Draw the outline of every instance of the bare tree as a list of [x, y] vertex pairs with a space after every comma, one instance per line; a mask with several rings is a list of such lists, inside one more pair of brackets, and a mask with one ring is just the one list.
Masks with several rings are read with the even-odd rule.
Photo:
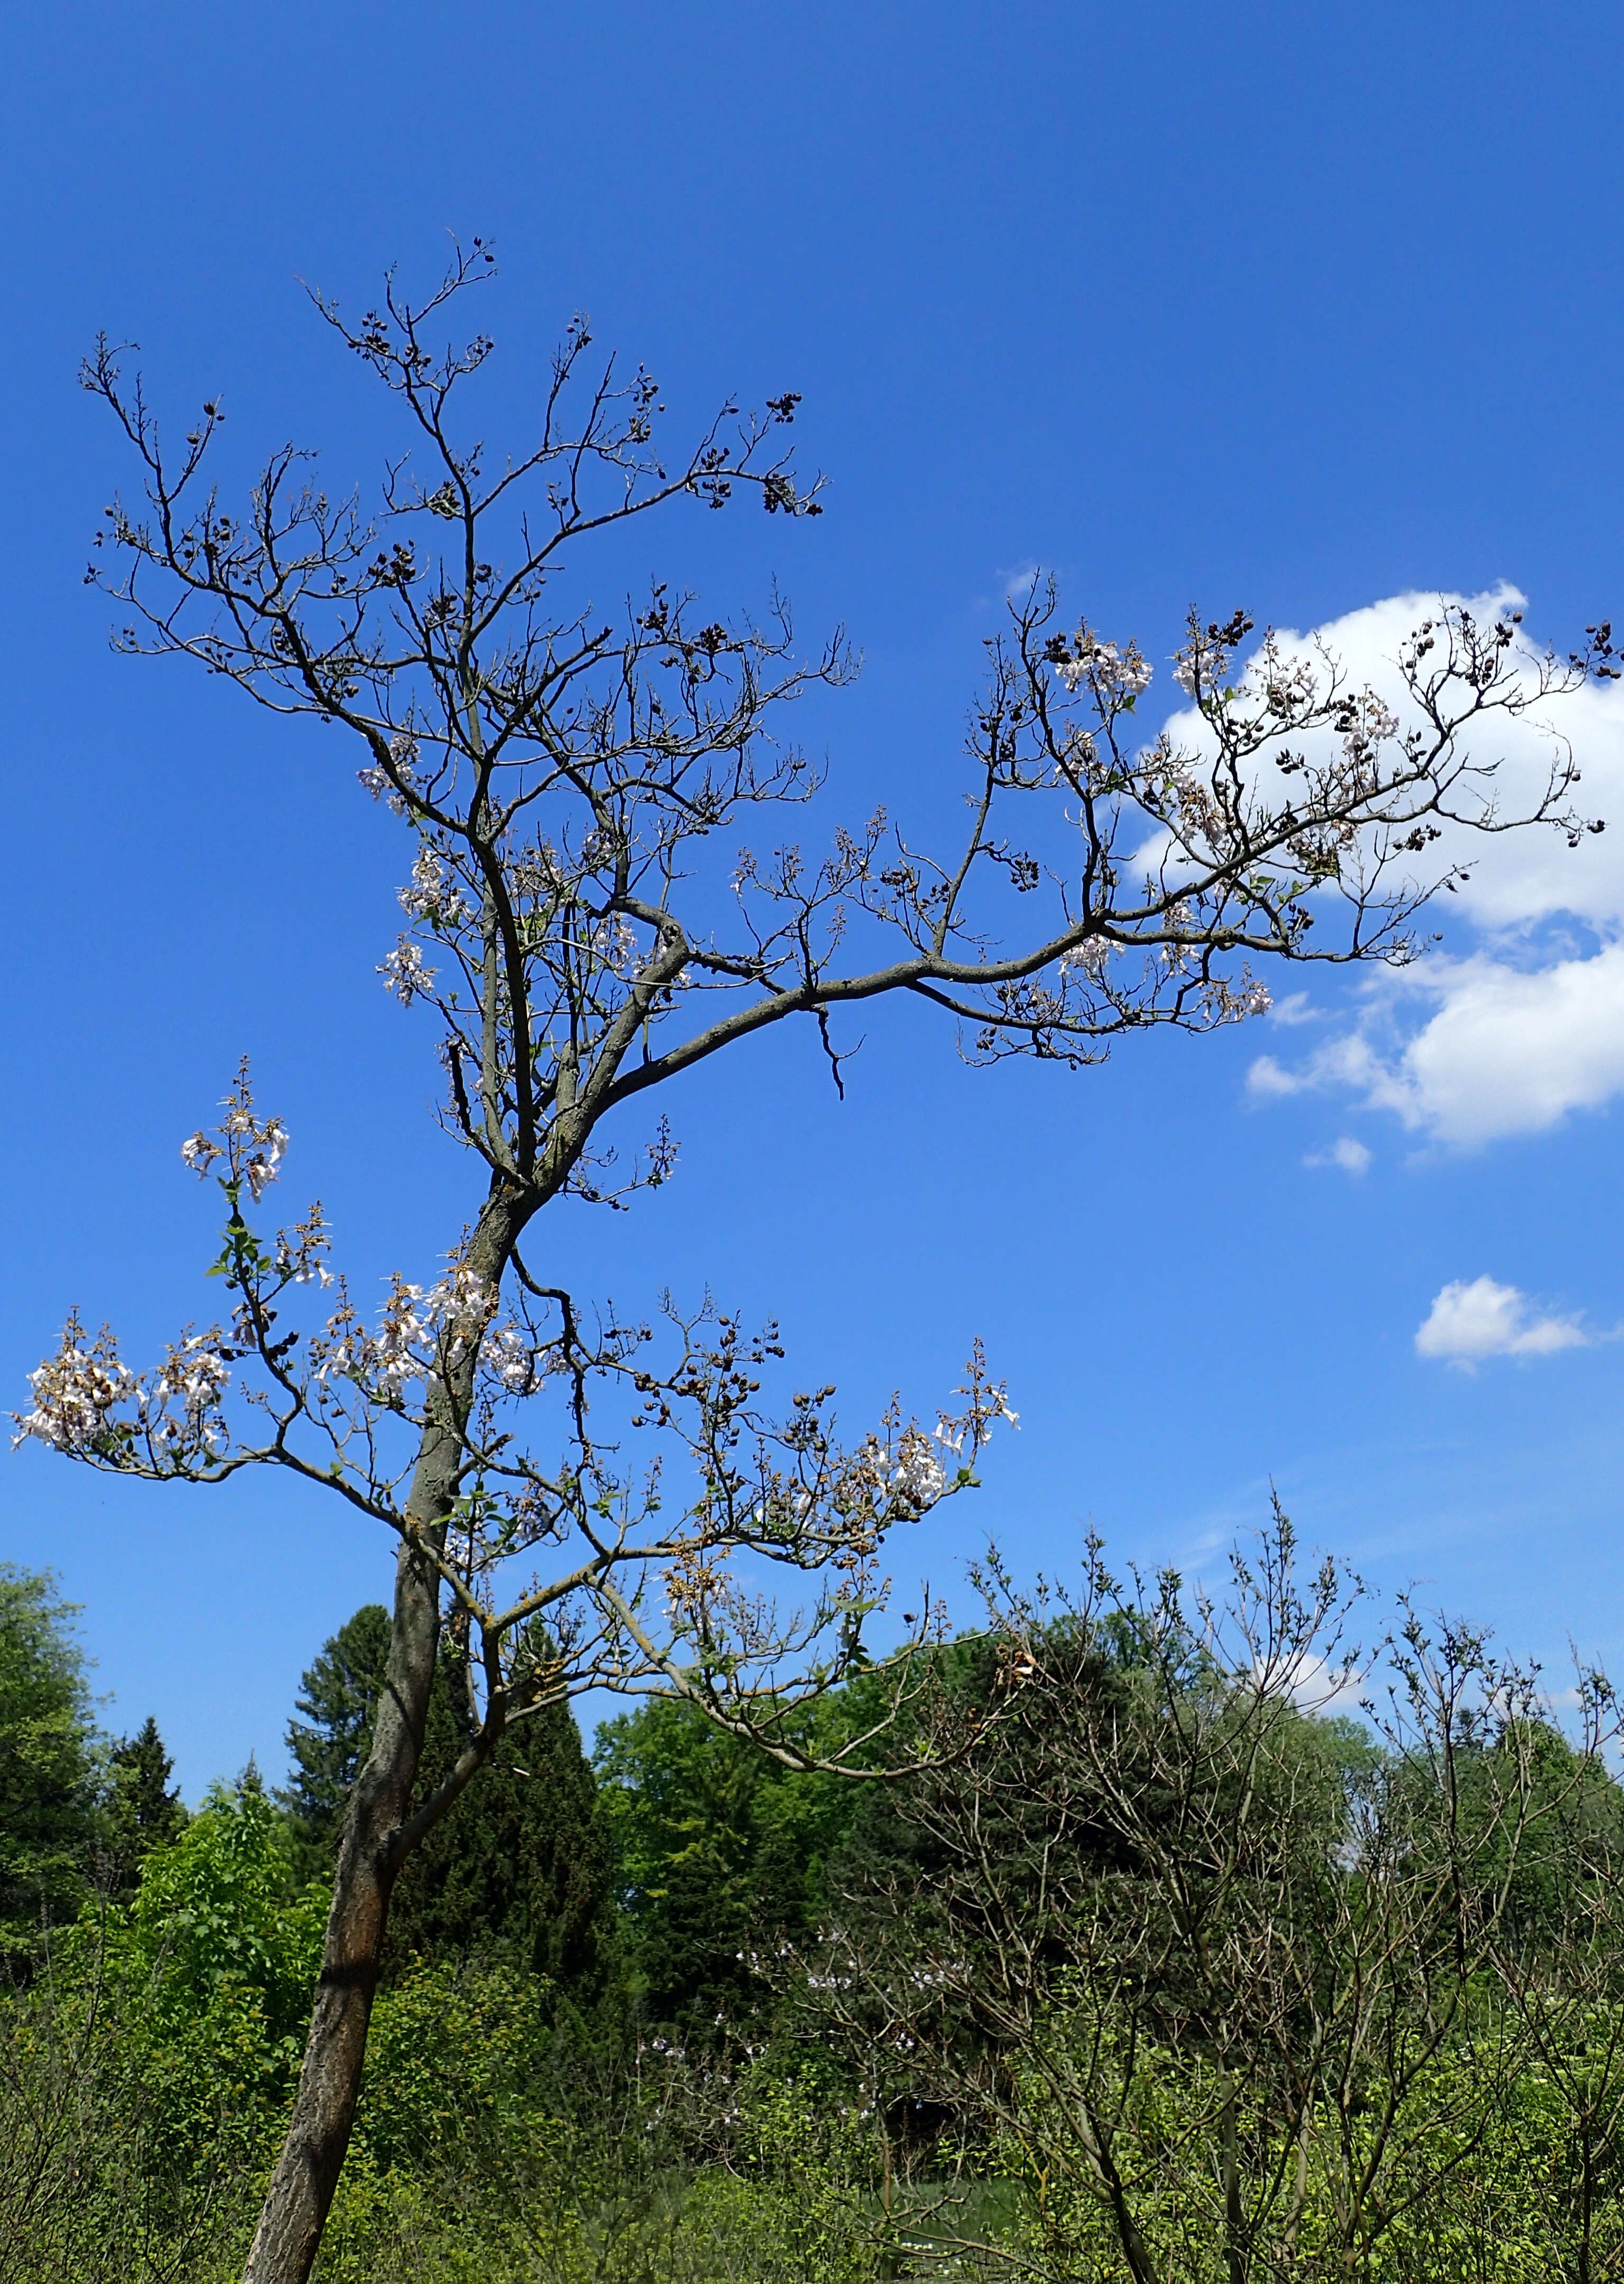
[[[848, 1671], [882, 1588], [884, 1534], [964, 1482], [1003, 1400], [976, 1364], [957, 1412], [932, 1435], [896, 1415], [848, 1450], [834, 1442], [824, 1395], [800, 1396], [777, 1423], [756, 1408], [757, 1374], [777, 1350], [726, 1318], [675, 1323], [664, 1362], [637, 1325], [596, 1321], [523, 1251], [535, 1216], [566, 1194], [614, 1202], [671, 1170], [663, 1122], [631, 1166], [613, 1164], [609, 1125], [669, 1078], [794, 1017], [810, 1021], [840, 1084], [839, 1010], [906, 993], [954, 1015], [972, 1060], [1022, 1053], [1084, 1064], [1119, 1034], [1159, 1023], [1205, 1031], [1267, 1005], [1247, 960], [1406, 958], [1431, 842], [1450, 818], [1487, 832], [1526, 821], [1577, 832], [1566, 753], [1524, 812], [1503, 814], [1477, 734], [1613, 669], [1604, 629], [1569, 661], [1524, 655], [1516, 625], [1443, 610], [1403, 654], [1415, 719], [1402, 726], [1328, 661], [1290, 657], [1269, 638], [1230, 679], [1250, 621], [1191, 627], [1175, 671], [1206, 723], [1200, 751], [1138, 742], [1135, 708], [1152, 676], [1137, 648], [1062, 627], [1051, 587], [1017, 600], [970, 719], [968, 825], [954, 850], [927, 856], [875, 815], [814, 861], [792, 846], [733, 853], [752, 814], [811, 801], [819, 775], [778, 727], [792, 700], [852, 670], [841, 639], [799, 661], [785, 606], [727, 623], [662, 583], [621, 616], [556, 605], [561, 577], [608, 547], [610, 573], [645, 518], [753, 497], [788, 522], [821, 512], [784, 450], [794, 394], [745, 416], [729, 403], [689, 453], [662, 454], [655, 379], [594, 363], [583, 319], [565, 336], [525, 449], [498, 463], [457, 421], [491, 341], [435, 347], [449, 310], [490, 273], [478, 240], [420, 306], [395, 287], [355, 326], [318, 296], [320, 314], [381, 385], [405, 432], [372, 509], [324, 490], [304, 451], [274, 452], [239, 515], [221, 505], [208, 470], [223, 410], [211, 399], [176, 451], [105, 341], [84, 372], [136, 453], [144, 497], [108, 510], [91, 575], [120, 600], [122, 649], [193, 661], [275, 712], [339, 725], [359, 742], [362, 783], [400, 817], [412, 853], [404, 932], [382, 970], [394, 992], [438, 1017], [448, 1129], [480, 1161], [482, 1192], [439, 1284], [395, 1287], [377, 1326], [364, 1326], [342, 1289], [324, 1322], [285, 1321], [330, 1275], [321, 1214], [269, 1238], [248, 1222], [287, 1141], [239, 1082], [220, 1133], [186, 1145], [195, 1171], [218, 1170], [230, 1214], [218, 1267], [238, 1303], [231, 1324], [188, 1334], [144, 1376], [75, 1322], [36, 1377], [24, 1430], [92, 1465], [149, 1478], [219, 1482], [250, 1464], [285, 1467], [381, 1521], [398, 1542], [388, 1697], [351, 1805], [298, 2102], [247, 2267], [254, 2284], [305, 2278], [346, 2149], [391, 1885], [405, 1856], [516, 1719], [582, 1686], [674, 1688], [793, 1762], [785, 1708]], [[470, 1649], [475, 1737], [449, 1783], [414, 1807], [412, 1789], [442, 1608]], [[634, 1420], [692, 1460], [698, 1489], [678, 1493], [624, 1456]], [[559, 1456], [543, 1461], [516, 1438], [510, 1405], [551, 1399]], [[808, 1608], [781, 1617], [759, 1586], [770, 1564], [816, 1581]]]

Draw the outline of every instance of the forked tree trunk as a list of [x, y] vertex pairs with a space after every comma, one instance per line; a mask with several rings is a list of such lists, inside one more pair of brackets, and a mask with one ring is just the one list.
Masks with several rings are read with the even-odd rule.
[[[371, 1747], [347, 1811], [313, 2010], [292, 2117], [250, 2249], [243, 2284], [308, 2284], [347, 2148], [363, 2076], [369, 2022], [383, 1952], [390, 1895], [402, 1861], [391, 1846], [409, 1815], [435, 1670], [440, 1623], [440, 1575], [422, 1551], [403, 1542], [398, 1558], [386, 1686], [376, 1713]], [[456, 1495], [463, 1441], [448, 1416], [426, 1428], [407, 1511], [439, 1551]], [[488, 1201], [466, 1258], [488, 1289], [497, 1289], [525, 1216], [498, 1197]]]

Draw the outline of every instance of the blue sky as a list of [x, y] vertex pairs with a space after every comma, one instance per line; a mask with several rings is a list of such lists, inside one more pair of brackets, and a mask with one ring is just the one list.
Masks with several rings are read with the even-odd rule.
[[[1010, 576], [1052, 566], [1072, 606], [1159, 663], [1146, 715], [1173, 708], [1165, 664], [1188, 604], [1303, 630], [1335, 622], [1379, 664], [1387, 597], [1514, 584], [1554, 641], [1624, 606], [1614, 16], [1598, 7], [771, 7], [293, 5], [274, 12], [14, 7], [3, 31], [6, 477], [0, 509], [7, 819], [0, 1360], [13, 1404], [72, 1301], [142, 1349], [209, 1304], [207, 1207], [176, 1156], [246, 1052], [293, 1135], [288, 1190], [324, 1196], [357, 1282], [431, 1270], [468, 1210], [472, 1174], [433, 1129], [430, 1041], [378, 986], [403, 864], [388, 826], [313, 731], [286, 731], [179, 671], [111, 658], [105, 607], [80, 584], [87, 539], [123, 464], [74, 372], [98, 328], [137, 338], [160, 402], [223, 393], [238, 467], [289, 434], [321, 445], [332, 481], [375, 466], [368, 396], [301, 297], [301, 278], [363, 306], [387, 262], [426, 277], [452, 228], [496, 242], [491, 434], [522, 417], [540, 358], [577, 307], [697, 421], [723, 393], [804, 392], [801, 453], [829, 475], [828, 513], [814, 526], [738, 518], [665, 533], [652, 563], [732, 608], [780, 577], [809, 637], [843, 618], [866, 670], [815, 723], [849, 813], [939, 811], [954, 785], [963, 717]], [[1089, 1518], [1120, 1553], [1200, 1564], [1263, 1514], [1272, 1476], [1305, 1535], [1560, 1663], [1567, 1638], [1624, 1667], [1619, 1094], [1624, 1088], [1624, 838], [1555, 885], [1531, 856], [1488, 868], [1420, 988], [1395, 996], [1301, 976], [1308, 1001], [1219, 1039], [1131, 1041], [1104, 1070], [970, 1072], [917, 1012], [874, 1020], [839, 1106], [808, 1036], [775, 1039], [677, 1091], [678, 1179], [625, 1220], [576, 1219], [558, 1237], [559, 1268], [630, 1306], [707, 1282], [749, 1314], [777, 1312], [808, 1375], [839, 1381], [855, 1418], [895, 1387], [927, 1408], [980, 1333], [1022, 1415], [979, 1494], [900, 1553], [951, 1592], [963, 1553], [995, 1529], [1022, 1567], [1066, 1565]], [[335, 1623], [386, 1584], [390, 1553], [352, 1521], [271, 1482], [198, 1494], [110, 1484], [30, 1449], [0, 1465], [0, 1555], [59, 1571], [120, 1727], [155, 1710], [191, 1795], [255, 1751], [273, 1769], [299, 1671]], [[1624, 751], [1617, 708], [1582, 718], [1587, 795], [1603, 813]]]

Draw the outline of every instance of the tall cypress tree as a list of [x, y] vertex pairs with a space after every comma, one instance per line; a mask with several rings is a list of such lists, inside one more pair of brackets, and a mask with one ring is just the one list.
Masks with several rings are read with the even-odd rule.
[[[390, 1948], [395, 1964], [410, 1952], [496, 1952], [550, 1980], [582, 2004], [596, 1998], [605, 1986], [614, 1948], [613, 1876], [608, 1837], [597, 1809], [596, 1781], [570, 1708], [559, 1704], [528, 1718], [500, 1740], [491, 1764], [409, 1859], [391, 1904]], [[463, 1673], [452, 1649], [443, 1651], [433, 1695], [417, 1792], [425, 1797], [451, 1771], [471, 1733]]]

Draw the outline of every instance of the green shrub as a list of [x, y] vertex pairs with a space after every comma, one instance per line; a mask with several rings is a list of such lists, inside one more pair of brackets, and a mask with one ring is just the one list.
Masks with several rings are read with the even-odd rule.
[[61, 1988], [66, 2010], [102, 2009], [129, 2086], [129, 2098], [161, 2138], [170, 2158], [215, 2173], [255, 2159], [279, 2126], [295, 2085], [321, 1948], [327, 1900], [320, 1888], [295, 1886], [277, 1812], [261, 1787], [252, 1781], [234, 1788], [216, 1787], [176, 1842], [147, 1856], [140, 1889], [129, 1905], [87, 1915], [61, 1944]]

